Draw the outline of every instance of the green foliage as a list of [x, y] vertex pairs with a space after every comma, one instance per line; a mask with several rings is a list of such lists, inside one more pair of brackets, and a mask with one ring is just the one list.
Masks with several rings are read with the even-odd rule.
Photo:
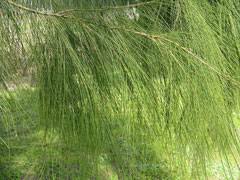
[[[0, 19], [0, 31], [2, 35], [0, 42], [0, 48], [2, 52], [0, 56], [0, 77], [5, 93], [9, 93], [9, 82], [16, 84], [27, 72], [33, 75], [36, 92], [39, 96], [28, 104], [36, 104], [35, 112], [39, 115], [36, 121], [40, 125], [36, 128], [44, 131], [43, 141], [48, 142], [51, 138], [50, 145], [56, 142], [68, 147], [63, 149], [59, 156], [65, 159], [68, 151], [78, 152], [78, 157], [81, 175], [77, 177], [84, 179], [98, 175], [102, 167], [108, 164], [120, 179], [125, 177], [131, 179], [193, 179], [208, 176], [207, 164], [219, 156], [231, 166], [230, 157], [238, 158], [239, 152], [239, 142], [237, 128], [233, 119], [233, 114], [239, 111], [240, 64], [239, 37], [240, 33], [239, 10], [239, 4], [237, 0], [214, 1], [202, 0], [167, 0], [145, 1], [127, 6], [124, 1], [67, 1], [63, 0], [47, 1], [18, 1], [2, 0], [0, 4], [2, 12]], [[15, 99], [10, 93], [8, 98], [2, 98], [0, 108], [7, 120], [16, 117], [12, 110], [19, 109], [21, 113], [26, 112], [26, 108]], [[46, 163], [43, 165], [44, 173], [55, 177]], [[54, 153], [47, 151], [51, 159], [54, 164]], [[10, 101], [11, 112], [4, 112]], [[15, 126], [9, 125], [13, 130]]]

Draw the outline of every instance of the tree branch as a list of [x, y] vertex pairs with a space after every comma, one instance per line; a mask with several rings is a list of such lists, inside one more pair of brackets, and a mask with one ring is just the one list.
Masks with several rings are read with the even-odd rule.
[[[217, 69], [213, 67], [209, 64], [202, 58], [197, 55], [190, 49], [182, 46], [178, 43], [164, 37], [157, 35], [153, 35], [142, 32], [137, 31], [129, 29], [114, 27], [110, 27], [108, 28], [115, 29], [120, 29], [124, 31], [130, 32], [144, 37], [154, 41], [158, 40], [162, 40], [163, 41], [168, 42], [181, 49], [186, 53], [190, 55], [196, 59], [202, 64], [203, 64], [216, 73], [220, 76], [225, 78], [231, 81], [235, 84], [239, 86], [240, 84], [240, 82], [231, 78], [231, 77], [225, 74], [223, 74]], [[151, 1], [123, 6], [108, 7], [99, 9], [71, 9], [63, 11], [60, 11], [56, 13], [52, 13], [40, 11], [26, 7], [22, 5], [16, 3], [10, 0], [4, 0], [11, 5], [23, 10], [33, 13], [43, 15], [50, 16], [61, 17], [65, 18], [70, 17], [64, 14], [69, 12], [76, 11], [101, 11], [114, 10], [127, 8], [143, 6], [148, 4], [157, 3], [156, 1]]]
[[23, 10], [36, 14], [48, 16], [63, 17], [69, 17], [67, 16], [62, 14], [56, 13], [52, 13], [48, 12], [40, 11], [30, 8], [27, 7], [16, 3], [10, 0], [6, 0], [7, 3], [19, 9]]
[[10, 0], [5, 0], [7, 3], [11, 5], [16, 7], [16, 8], [20, 9], [36, 14], [44, 15], [48, 16], [63, 17], [65, 18], [70, 16], [68, 16], [64, 14], [78, 11], [82, 11], [87, 12], [85, 11], [91, 12], [102, 11], [115, 10], [131, 8], [136, 7], [145, 6], [145, 5], [157, 3], [155, 0], [146, 2], [139, 3], [122, 6], [108, 7], [107, 7], [96, 9], [69, 9], [60, 11], [56, 13], [53, 13], [41, 11], [36, 10], [22, 5], [14, 2]]
[[189, 48], [182, 46], [178, 43], [169, 39], [159, 35], [155, 35], [149, 34], [142, 32], [129, 29], [123, 28], [114, 27], [111, 29], [119, 29], [125, 31], [130, 32], [134, 34], [139, 35], [146, 38], [154, 41], [159, 40], [167, 42], [174, 45], [175, 47], [179, 48], [191, 56], [196, 59], [202, 64], [206, 66], [206, 67], [214, 72], [223, 78], [230, 80], [231, 82], [235, 84], [235, 85], [240, 87], [240, 83], [239, 81], [232, 78], [228, 75], [221, 73], [220, 70], [219, 70], [212, 66], [208, 63], [207, 63], [205, 59], [202, 58], [196, 54]]
[[151, 4], [153, 4], [157, 3], [156, 0], [151, 1], [145, 2], [132, 4], [128, 5], [118, 6], [111, 7], [107, 7], [96, 9], [70, 9], [57, 12], [60, 14], [64, 14], [78, 11], [85, 11], [83, 12], [87, 11], [92, 12], [90, 11], [94, 12], [99, 11], [103, 11], [116, 10], [125, 9], [137, 7], [143, 6]]

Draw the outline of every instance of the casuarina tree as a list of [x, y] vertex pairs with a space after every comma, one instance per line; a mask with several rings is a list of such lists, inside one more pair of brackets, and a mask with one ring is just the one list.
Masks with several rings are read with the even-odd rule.
[[[0, 50], [0, 79], [2, 90], [10, 95], [0, 99], [0, 120], [5, 115], [10, 119], [13, 114], [3, 111], [11, 99], [12, 106], [23, 113], [27, 111], [12, 97], [9, 82], [16, 82], [26, 76], [32, 76], [31, 86], [37, 94], [36, 98], [28, 103], [36, 103], [40, 126], [37, 127], [45, 132], [43, 141], [53, 136], [63, 145], [78, 152], [80, 179], [94, 177], [101, 169], [102, 160], [109, 165], [120, 179], [195, 179], [208, 176], [208, 164], [215, 159], [220, 157], [228, 173], [233, 159], [237, 160], [239, 155], [239, 142], [238, 127], [233, 115], [239, 113], [240, 77], [240, 2], [236, 0], [159, 0], [147, 1], [95, 0], [84, 1], [74, 0], [0, 0]], [[66, 149], [62, 148], [62, 157], [71, 156]], [[7, 143], [1, 138], [1, 147]]]

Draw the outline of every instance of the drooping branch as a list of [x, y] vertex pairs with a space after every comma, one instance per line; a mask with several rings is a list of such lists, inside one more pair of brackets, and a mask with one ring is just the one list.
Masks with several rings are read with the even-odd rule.
[[153, 0], [153, 1], [144, 2], [140, 3], [130, 4], [131, 5], [114, 6], [110, 7], [112, 6], [96, 9], [70, 9], [59, 11], [55, 13], [42, 11], [39, 11], [35, 9], [30, 8], [14, 2], [10, 0], [5, 0], [7, 3], [15, 7], [32, 13], [37, 14], [49, 16], [62, 17], [69, 17], [65, 14], [68, 13], [74, 12], [78, 11], [91, 12], [115, 10], [125, 9], [137, 7], [143, 6], [151, 4], [156, 4], [157, 2]]
[[30, 12], [31, 13], [42, 15], [48, 16], [63, 17], [67, 17], [67, 16], [62, 14], [49, 12], [41, 11], [36, 10], [22, 5], [20, 4], [18, 4], [10, 0], [6, 0], [7, 3], [19, 9]]
[[[221, 71], [213, 67], [209, 64], [204, 59], [200, 57], [196, 54], [189, 48], [181, 46], [180, 44], [176, 42], [162, 36], [158, 35], [147, 34], [147, 33], [124, 28], [116, 27], [109, 27], [107, 28], [113, 29], [117, 29], [125, 31], [136, 34], [154, 41], [159, 40], [167, 42], [174, 45], [175, 47], [179, 48], [191, 56], [196, 59], [202, 64], [206, 66], [206, 67], [222, 77], [229, 80], [235, 84], [235, 85], [240, 86], [240, 82], [234, 79], [233, 79], [229, 76], [220, 72]], [[72, 18], [72, 16], [69, 16], [65, 14], [68, 13], [76, 11], [87, 11], [91, 12], [102, 11], [114, 10], [130, 8], [148, 5], [151, 4], [157, 3], [155, 0], [151, 1], [139, 3], [132, 4], [124, 6], [118, 6], [108, 7], [96, 9], [70, 9], [54, 13], [50, 12], [40, 11], [18, 4], [10, 0], [5, 0], [7, 3], [15, 7], [32, 13], [41, 15], [58, 17], [67, 18]], [[84, 25], [87, 22], [85, 21]]]
[[114, 10], [118, 10], [131, 8], [149, 5], [150, 4], [154, 4], [159, 3], [154, 0], [152, 1], [144, 2], [132, 4], [119, 6], [106, 7], [97, 9], [70, 9], [57, 12], [60, 14], [64, 14], [78, 11], [87, 12], [85, 11], [89, 12], [104, 11]]
[[200, 57], [189, 48], [185, 47], [174, 41], [159, 35], [144, 33], [146, 32], [142, 32], [129, 29], [123, 28], [121, 28], [115, 27], [111, 29], [117, 29], [129, 32], [146, 38], [151, 40], [156, 41], [157, 40], [162, 42], [164, 41], [169, 43], [180, 49], [191, 56], [195, 59], [199, 61], [200, 63], [204, 65], [209, 69], [216, 73], [217, 74], [221, 77], [229, 80], [237, 86], [240, 87], [240, 82], [234, 79], [227, 75], [220, 72], [221, 71], [212, 66], [208, 63], [207, 63], [205, 59]]

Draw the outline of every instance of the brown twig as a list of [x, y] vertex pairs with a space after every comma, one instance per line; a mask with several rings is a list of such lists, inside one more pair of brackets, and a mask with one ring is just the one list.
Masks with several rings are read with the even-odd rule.
[[82, 11], [86, 12], [86, 11], [90, 12], [103, 11], [113, 10], [124, 9], [129, 8], [138, 7], [150, 4], [157, 3], [156, 1], [151, 1], [139, 3], [122, 6], [119, 6], [107, 7], [96, 9], [69, 9], [60, 11], [56, 13], [47, 12], [41, 11], [39, 11], [35, 9], [30, 8], [14, 2], [10, 0], [4, 0], [11, 5], [23, 10], [36, 14], [44, 15], [48, 16], [63, 17], [65, 18], [70, 16], [68, 16], [64, 14], [78, 11]]
[[32, 13], [37, 14], [48, 16], [63, 17], [69, 17], [67, 16], [62, 14], [56, 13], [47, 12], [43, 11], [39, 11], [25, 6], [18, 4], [10, 0], [6, 0], [7, 3], [18, 8], [19, 9], [27, 11]]
[[96, 9], [71, 9], [60, 11], [59, 10], [58, 14], [64, 14], [78, 11], [87, 12], [85, 11], [91, 12], [102, 11], [117, 10], [131, 8], [143, 6], [151, 4], [157, 3], [156, 0], [151, 1], [138, 3], [127, 5], [117, 6], [107, 7]]

